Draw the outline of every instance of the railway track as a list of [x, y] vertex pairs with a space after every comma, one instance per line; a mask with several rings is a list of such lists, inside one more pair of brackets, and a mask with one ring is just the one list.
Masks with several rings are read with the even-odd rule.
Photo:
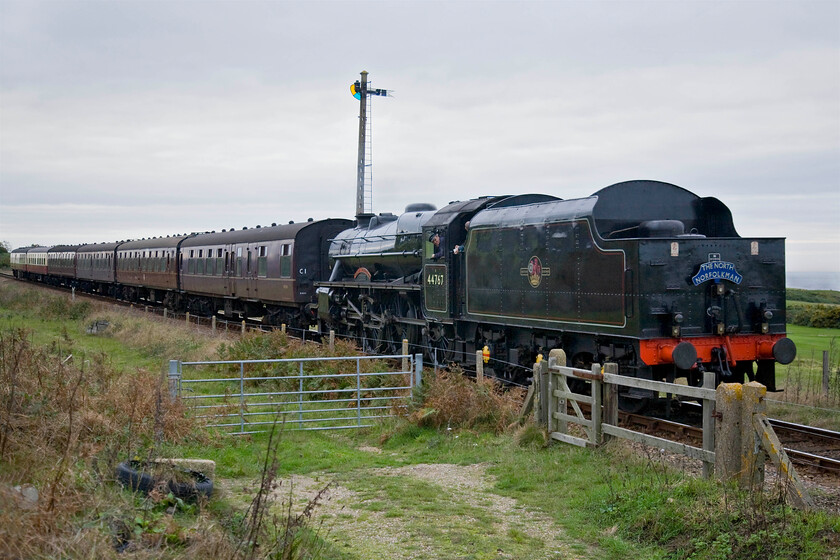
[[[785, 451], [793, 463], [825, 473], [840, 476], [840, 432], [778, 420], [770, 419], [770, 423], [785, 446]], [[662, 432], [688, 439], [695, 445], [702, 443], [702, 428], [697, 426], [655, 417], [619, 412], [619, 421], [625, 424], [642, 427], [652, 432]], [[827, 452], [834, 456], [822, 455]], [[790, 447], [795, 444], [797, 448]]]

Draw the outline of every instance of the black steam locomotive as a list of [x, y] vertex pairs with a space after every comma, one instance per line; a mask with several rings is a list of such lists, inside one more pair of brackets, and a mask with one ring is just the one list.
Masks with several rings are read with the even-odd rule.
[[[396, 353], [404, 339], [439, 362], [474, 363], [477, 350], [486, 348], [492, 358], [484, 369], [491, 375], [524, 382], [538, 354], [561, 347], [574, 365], [615, 362], [622, 374], [653, 379], [685, 378], [698, 384], [703, 371], [715, 371], [720, 381], [739, 382], [748, 376], [775, 390], [775, 363], [788, 364], [795, 358], [796, 347], [785, 335], [785, 266], [783, 238], [741, 238], [735, 230], [729, 209], [716, 198], [701, 198], [675, 185], [652, 181], [630, 181], [606, 187], [587, 198], [566, 200], [547, 195], [496, 196], [452, 203], [439, 210], [426, 204], [410, 205], [403, 214], [360, 215], [355, 222], [338, 219], [96, 245], [25, 248], [13, 251], [12, 264], [15, 275], [199, 314], [260, 317], [267, 323], [336, 331], [359, 338], [368, 352]], [[644, 401], [649, 394], [624, 395]]]
[[775, 390], [775, 363], [788, 364], [795, 358], [795, 345], [785, 335], [785, 275], [783, 238], [741, 238], [735, 230], [729, 209], [716, 198], [701, 198], [675, 185], [652, 181], [630, 181], [606, 187], [588, 198], [565, 200], [545, 195], [489, 197], [450, 204], [437, 212], [426, 206], [409, 207], [402, 216], [376, 215], [337, 236], [329, 248], [333, 274], [318, 288], [318, 312], [323, 323], [361, 337], [370, 351], [393, 352], [402, 338], [425, 348], [440, 361], [475, 362], [476, 351], [487, 347], [493, 360], [486, 366], [498, 376], [523, 380], [538, 354], [562, 347], [575, 365], [616, 362], [622, 374], [653, 379], [688, 378], [690, 383], [699, 383], [704, 370], [714, 370], [721, 381], [742, 382], [746, 376]]

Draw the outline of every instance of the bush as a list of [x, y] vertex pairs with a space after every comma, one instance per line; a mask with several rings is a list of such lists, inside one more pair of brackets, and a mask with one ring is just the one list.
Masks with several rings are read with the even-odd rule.
[[816, 304], [805, 304], [803, 305], [792, 305], [787, 307], [787, 322], [791, 324], [819, 328], [840, 328], [840, 306]]
[[525, 391], [518, 389], [503, 390], [502, 386], [488, 378], [479, 382], [467, 377], [459, 368], [451, 371], [441, 371], [429, 376], [424, 377], [424, 385], [421, 397], [422, 403], [412, 414], [412, 419], [419, 424], [439, 428], [449, 428], [486, 429], [498, 433], [503, 432], [517, 420]]

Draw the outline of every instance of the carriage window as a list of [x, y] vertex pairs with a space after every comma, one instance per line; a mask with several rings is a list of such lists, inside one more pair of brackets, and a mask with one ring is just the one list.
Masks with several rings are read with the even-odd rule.
[[258, 276], [263, 277], [267, 276], [267, 246], [260, 246], [258, 255]]

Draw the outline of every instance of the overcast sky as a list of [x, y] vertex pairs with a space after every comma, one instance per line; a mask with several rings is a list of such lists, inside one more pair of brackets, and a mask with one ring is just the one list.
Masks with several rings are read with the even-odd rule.
[[71, 1], [41, 2], [0, 0], [0, 238], [13, 246], [94, 242], [354, 215], [358, 106], [348, 87], [366, 69], [375, 87], [393, 89], [394, 97], [372, 100], [374, 211], [399, 213], [411, 202], [445, 203], [489, 194], [548, 193], [564, 198], [585, 197], [605, 186], [634, 178], [672, 182], [703, 196], [716, 196], [731, 208], [738, 233], [751, 237], [787, 236], [788, 271], [840, 272], [840, 2], [636, 2], [329, 2]]

